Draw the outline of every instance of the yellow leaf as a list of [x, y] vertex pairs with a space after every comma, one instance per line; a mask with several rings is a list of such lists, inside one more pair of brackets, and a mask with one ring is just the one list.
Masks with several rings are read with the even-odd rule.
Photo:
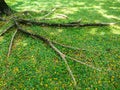
[[3, 37], [4, 36], [0, 37], [0, 42], [3, 41]]
[[15, 73], [19, 72], [19, 71], [18, 67], [14, 67], [13, 72]]

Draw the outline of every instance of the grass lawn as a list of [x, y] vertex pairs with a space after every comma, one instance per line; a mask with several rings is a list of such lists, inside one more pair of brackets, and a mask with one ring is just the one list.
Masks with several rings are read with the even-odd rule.
[[[77, 90], [120, 90], [120, 23], [115, 25], [105, 27], [101, 27], [69, 28], [62, 28], [50, 27], [28, 26], [23, 26], [23, 28], [27, 30], [41, 35], [49, 39], [68, 45], [88, 50], [86, 51], [80, 51], [68, 49], [59, 46], [55, 46], [63, 52], [68, 55], [76, 58], [83, 62], [96, 67], [102, 69], [102, 71], [98, 71], [69, 59], [67, 59], [69, 65], [72, 70], [77, 82]], [[6, 58], [11, 37], [15, 30], [11, 29], [10, 31], [0, 38], [0, 90], [59, 90], [74, 90], [73, 81], [67, 70], [63, 60], [48, 46], [41, 41], [32, 38], [21, 33], [17, 33], [12, 50], [12, 52], [9, 58]], [[57, 9], [50, 15], [46, 18], [54, 18], [51, 20], [42, 20], [45, 22], [54, 22], [63, 23], [72, 21], [76, 21], [80, 19], [82, 20], [82, 23], [89, 22], [87, 23], [102, 22], [120, 22], [120, 0], [25, 0], [6, 0], [10, 7], [14, 10], [20, 12], [28, 10], [31, 12], [25, 16], [21, 16], [22, 13], [16, 14], [23, 18], [29, 19], [33, 19], [35, 18], [39, 19], [43, 16], [50, 12], [53, 8], [57, 7]], [[5, 28], [11, 24], [11, 22], [7, 23], [3, 22], [0, 22], [0, 32], [2, 32]]]

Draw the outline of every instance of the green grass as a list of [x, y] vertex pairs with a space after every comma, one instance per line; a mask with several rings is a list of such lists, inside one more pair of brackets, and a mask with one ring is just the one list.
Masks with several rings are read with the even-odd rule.
[[[75, 57], [84, 62], [99, 68], [103, 68], [103, 71], [97, 71], [68, 59], [67, 60], [70, 66], [77, 81], [78, 90], [120, 90], [120, 24], [112, 26], [106, 27], [97, 27], [75, 28], [57, 28], [43, 27], [33, 26], [29, 27], [27, 26], [23, 26], [25, 29], [38, 34], [55, 41], [76, 47], [83, 48], [89, 51], [76, 51], [67, 49], [57, 46], [59, 49], [68, 55]], [[12, 53], [9, 58], [6, 58], [8, 48], [11, 37], [15, 30], [13, 29], [0, 38], [0, 90], [40, 90], [74, 90], [73, 82], [67, 70], [63, 60], [58, 56], [57, 56], [55, 52], [41, 41], [32, 38], [21, 33], [18, 33], [16, 38], [12, 49]], [[82, 22], [120, 22], [120, 14], [119, 16], [120, 9], [119, 0], [61, 0], [31, 0], [27, 1], [19, 0], [6, 0], [9, 5], [12, 9], [20, 12], [25, 10], [36, 11], [34, 12], [30, 12], [30, 15], [22, 17], [25, 18], [39, 18], [43, 16], [56, 7], [59, 7], [55, 12], [48, 17], [49, 18], [56, 17], [61, 14], [67, 15], [68, 19], [62, 18], [45, 21], [46, 22], [55, 22], [62, 23], [66, 22], [75, 21], [82, 18]], [[4, 26], [5, 22], [0, 22], [0, 32], [10, 24]], [[107, 69], [108, 71], [104, 71]]]

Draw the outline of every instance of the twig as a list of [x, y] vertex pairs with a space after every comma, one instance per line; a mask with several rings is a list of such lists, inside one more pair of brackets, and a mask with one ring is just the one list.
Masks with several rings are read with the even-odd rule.
[[89, 67], [96, 70], [101, 71], [100, 69], [96, 68], [93, 66], [89, 65], [74, 58], [68, 56], [64, 54], [58, 49], [55, 47], [53, 43], [46, 38], [42, 37], [42, 36], [31, 33], [22, 29], [20, 29], [18, 30], [26, 34], [32, 36], [30, 37], [35, 37], [43, 41], [44, 42], [48, 45], [50, 45], [51, 48], [63, 59], [67, 68], [67, 69], [69, 72], [74, 82], [75, 87], [76, 85], [76, 81], [72, 72], [67, 62], [66, 58], [68, 58], [80, 63]]
[[24, 33], [33, 37], [35, 37], [41, 40], [47, 44], [48, 46], [49, 44], [51, 48], [63, 59], [67, 68], [67, 69], [69, 72], [74, 82], [75, 87], [76, 85], [76, 81], [72, 72], [68, 64], [66, 58], [65, 60], [65, 55], [56, 48], [52, 43], [53, 42], [51, 42], [47, 39], [39, 35], [38, 35], [31, 33], [19, 28], [19, 32], [20, 31]]
[[9, 27], [2, 31], [2, 34], [1, 32], [0, 36], [2, 36], [9, 30], [13, 27], [14, 27], [15, 24], [10, 25]]
[[43, 20], [44, 19], [53, 13], [57, 8], [53, 8], [50, 12], [41, 18]]
[[8, 52], [7, 57], [9, 57], [11, 53], [13, 42], [17, 33], [18, 30], [16, 30], [13, 35], [11, 39], [11, 42], [10, 43]]

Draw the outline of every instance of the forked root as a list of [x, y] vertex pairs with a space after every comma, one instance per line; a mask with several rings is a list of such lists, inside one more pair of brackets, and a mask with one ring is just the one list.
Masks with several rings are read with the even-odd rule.
[[76, 80], [71, 69], [70, 68], [70, 67], [66, 59], [67, 58], [71, 59], [82, 64], [87, 66], [88, 67], [89, 67], [98, 71], [100, 71], [100, 69], [98, 69], [91, 65], [89, 65], [81, 61], [79, 61], [74, 58], [68, 56], [64, 54], [57, 48], [55, 46], [50, 40], [42, 36], [35, 34], [32, 33], [27, 31], [20, 28], [19, 27], [19, 31], [25, 34], [30, 35], [33, 39], [33, 37], [36, 38], [40, 39], [41, 40], [52, 48], [64, 61], [67, 69], [74, 83], [74, 86], [78, 85], [77, 84]]
[[[46, 44], [51, 48], [61, 57], [64, 62], [67, 69], [74, 83], [75, 88], [77, 84], [77, 82], [73, 74], [72, 70], [71, 70], [67, 60], [65, 59], [70, 59], [75, 61], [90, 68], [94, 69], [98, 71], [100, 71], [102, 70], [91, 65], [89, 65], [81, 61], [67, 55], [60, 51], [55, 45], [57, 45], [62, 46], [62, 47], [71, 49], [78, 50], [89, 51], [87, 50], [78, 48], [70, 46], [69, 46], [59, 43], [52, 41], [40, 35], [35, 34], [27, 31], [21, 28], [20, 24], [24, 24], [27, 25], [29, 23], [33, 25], [45, 26], [56, 27], [81, 27], [96, 26], [108, 26], [112, 24], [108, 23], [95, 23], [85, 24], [81, 24], [80, 21], [68, 23], [64, 24], [52, 23], [38, 22], [29, 20], [19, 19], [13, 18], [14, 23], [6, 29], [0, 34], [0, 36], [4, 35], [5, 33], [13, 27], [17, 28], [16, 29], [16, 30], [13, 35], [10, 42], [8, 53], [7, 57], [9, 57], [11, 53], [13, 43], [16, 35], [18, 31], [23, 33], [24, 34], [31, 36], [32, 38], [36, 38], [43, 41]], [[55, 10], [54, 8], [53, 12]], [[45, 18], [47, 16], [46, 14]]]

